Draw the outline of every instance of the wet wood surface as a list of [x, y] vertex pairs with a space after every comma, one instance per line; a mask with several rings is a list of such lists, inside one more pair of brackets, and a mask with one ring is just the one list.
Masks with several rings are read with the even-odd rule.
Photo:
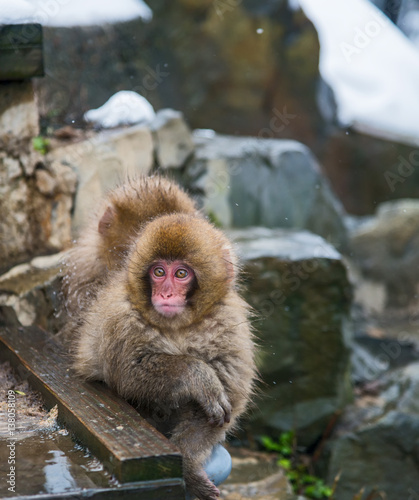
[[[35, 327], [4, 328], [0, 329], [0, 361], [9, 360], [21, 379], [27, 379], [30, 385], [41, 393], [48, 409], [58, 405], [58, 419], [74, 434], [75, 438], [88, 448], [120, 482], [157, 481], [154, 485], [143, 485], [148, 494], [136, 498], [184, 498], [182, 482], [182, 460], [179, 451], [163, 436], [144, 420], [132, 406], [112, 393], [105, 385], [98, 383], [84, 383], [73, 376], [66, 355], [53, 336]], [[156, 486], [162, 479], [161, 487], [168, 488], [172, 493], [161, 496], [149, 496]], [[88, 498], [121, 498], [118, 496], [108, 496], [105, 490], [97, 491], [99, 496], [93, 495]], [[120, 496], [127, 499], [134, 486], [130, 485], [127, 491], [128, 496]], [[66, 494], [56, 498], [76, 498]], [[45, 498], [41, 495], [33, 498]]]

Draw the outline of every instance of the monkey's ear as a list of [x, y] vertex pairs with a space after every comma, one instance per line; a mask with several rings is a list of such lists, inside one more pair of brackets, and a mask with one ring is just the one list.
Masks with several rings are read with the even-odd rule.
[[98, 231], [103, 237], [108, 232], [114, 221], [116, 215], [113, 208], [109, 205], [100, 220], [98, 224]]

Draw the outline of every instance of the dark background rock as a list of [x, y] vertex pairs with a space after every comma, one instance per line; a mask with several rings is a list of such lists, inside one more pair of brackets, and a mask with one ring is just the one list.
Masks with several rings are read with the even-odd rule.
[[351, 288], [339, 253], [321, 237], [303, 231], [277, 230], [254, 228], [231, 233], [237, 243], [239, 253], [244, 260], [246, 289], [245, 296], [254, 309], [256, 316], [255, 325], [261, 349], [259, 363], [263, 383], [261, 389], [262, 394], [250, 415], [250, 426], [253, 434], [268, 434], [277, 437], [281, 432], [295, 429], [299, 445], [312, 445], [321, 435], [334, 415], [342, 409], [352, 397], [349, 379], [349, 306], [351, 298]]
[[370, 386], [367, 392], [357, 400], [356, 404], [347, 408], [339, 425], [335, 430], [333, 438], [327, 445], [327, 450], [324, 457], [328, 467], [328, 479], [331, 483], [340, 471], [341, 475], [337, 486], [336, 497], [340, 500], [353, 500], [355, 494], [365, 487], [365, 499], [373, 489], [384, 492], [387, 500], [415, 499], [419, 490], [419, 404], [419, 363], [414, 363], [408, 366], [384, 375], [374, 386]]
[[[307, 141], [313, 134], [318, 116], [313, 107], [315, 98], [318, 56], [318, 44], [315, 30], [302, 13], [289, 10], [286, 0], [279, 0], [258, 4], [248, 1], [236, 3], [233, 7], [226, 2], [192, 2], [185, 0], [169, 3], [159, 0], [153, 2], [153, 19], [149, 24], [138, 20], [101, 27], [45, 28], [44, 37], [46, 76], [38, 85], [42, 115], [50, 121], [61, 124], [64, 119], [79, 122], [86, 109], [99, 107], [117, 90], [134, 90], [145, 96], [155, 108], [170, 107], [184, 112], [192, 127], [211, 127], [220, 132], [232, 132], [273, 137], [275, 125], [284, 130], [286, 137], [301, 137], [302, 130]], [[285, 124], [275, 118], [274, 111], [283, 112], [284, 108], [295, 117]], [[271, 131], [268, 123], [272, 118], [274, 125]]]
[[169, 3], [157, 0], [153, 4], [153, 20], [149, 23], [138, 20], [99, 27], [44, 28], [45, 61], [47, 76], [36, 83], [44, 128], [69, 123], [82, 124], [82, 115], [87, 109], [100, 107], [117, 90], [134, 90], [145, 96], [157, 110], [166, 107], [182, 111], [191, 128], [211, 128], [220, 133], [296, 139], [307, 145], [320, 160], [336, 192], [348, 212], [359, 215], [372, 213], [379, 202], [404, 197], [419, 197], [419, 167], [415, 165], [406, 183], [404, 178], [392, 189], [385, 177], [387, 171], [397, 173], [400, 157], [408, 159], [414, 148], [341, 129], [336, 126], [333, 94], [320, 78], [318, 70], [319, 46], [316, 30], [302, 12], [291, 10], [285, 0], [229, 2], [194, 2], [187, 0]]

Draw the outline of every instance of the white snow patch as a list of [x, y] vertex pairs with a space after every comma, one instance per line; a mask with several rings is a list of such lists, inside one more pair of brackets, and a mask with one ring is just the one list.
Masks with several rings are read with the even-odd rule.
[[142, 123], [147, 124], [154, 120], [155, 116], [155, 112], [152, 106], [144, 97], [133, 91], [120, 91], [115, 94], [102, 106], [96, 109], [87, 111], [84, 115], [85, 120], [103, 128], [110, 128], [125, 125], [129, 125]]
[[35, 23], [39, 23], [45, 26], [63, 27], [95, 25], [125, 21], [137, 18], [141, 18], [148, 23], [152, 18], [152, 11], [143, 0], [34, 0], [30, 1], [22, 0], [0, 0], [0, 24]]
[[419, 52], [403, 33], [377, 8], [367, 0], [299, 0], [301, 7], [314, 24], [318, 32], [320, 44], [320, 58], [319, 67], [321, 75], [334, 91], [337, 104], [338, 119], [345, 126], [351, 125], [360, 131], [383, 138], [395, 140], [419, 146]]
[[32, 15], [33, 11], [33, 7], [28, 1], [24, 0], [0, 0], [0, 24], [14, 24], [24, 22]]

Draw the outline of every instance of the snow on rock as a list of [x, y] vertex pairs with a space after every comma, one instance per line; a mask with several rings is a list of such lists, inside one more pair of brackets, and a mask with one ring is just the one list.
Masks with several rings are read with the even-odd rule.
[[32, 15], [33, 11], [33, 7], [28, 1], [24, 0], [0, 0], [0, 24], [11, 24], [23, 22], [26, 22], [28, 18]]
[[126, 21], [139, 17], [148, 22], [152, 19], [152, 10], [141, 0], [47, 0], [33, 0], [29, 1], [23, 0], [0, 0], [0, 24], [27, 23], [39, 23], [45, 26], [64, 27], [94, 25]]
[[144, 97], [133, 91], [120, 91], [115, 94], [102, 106], [96, 109], [87, 111], [84, 115], [85, 120], [93, 123], [97, 126], [104, 128], [110, 128], [124, 125], [128, 125], [141, 123], [148, 124], [156, 117], [153, 107]]
[[378, 9], [367, 0], [299, 0], [300, 5], [317, 29], [320, 43], [320, 58], [319, 67], [321, 75], [334, 91], [337, 107], [338, 118], [343, 125], [352, 126], [360, 131], [386, 139], [390, 139], [417, 146], [419, 145], [419, 51], [397, 27]]

